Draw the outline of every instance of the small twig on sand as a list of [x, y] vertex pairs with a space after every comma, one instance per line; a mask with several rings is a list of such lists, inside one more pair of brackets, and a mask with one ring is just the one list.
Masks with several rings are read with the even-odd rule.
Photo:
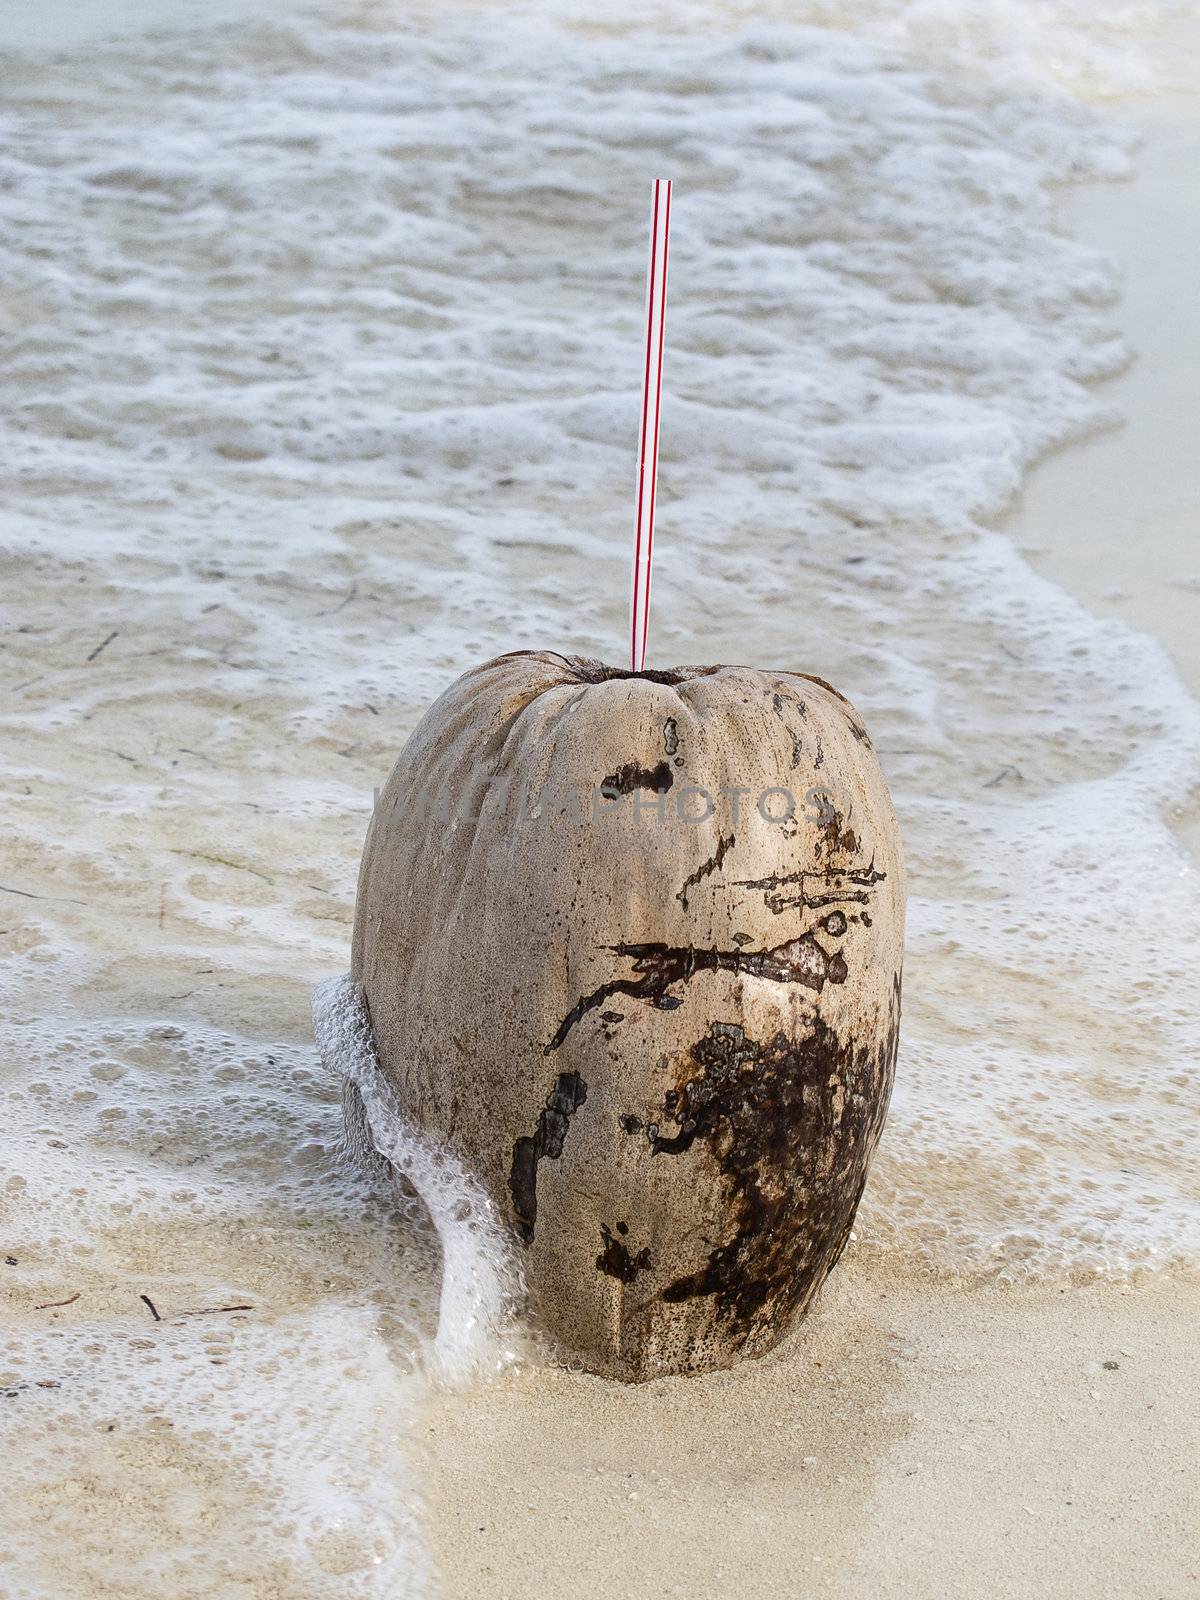
[[81, 1296], [81, 1292], [77, 1292], [68, 1298], [55, 1302], [50, 1302], [38, 1305], [34, 1309], [38, 1310], [58, 1308], [68, 1306], [77, 1301]]
[[170, 848], [169, 853], [177, 854], [192, 859], [207, 861], [250, 874], [259, 878], [275, 887], [275, 880], [266, 874], [236, 861], [211, 854], [177, 848]]
[[179, 1316], [196, 1316], [234, 1312], [253, 1311], [255, 1307], [249, 1304], [237, 1304], [208, 1308], [203, 1308], [182, 1311]]
[[1023, 775], [1015, 766], [1006, 765], [994, 776], [985, 782], [983, 787], [988, 788], [994, 787], [1010, 776], [1020, 782], [1024, 782]]
[[0, 885], [0, 892], [10, 894], [37, 901], [46, 901], [78, 905], [87, 907], [89, 903], [84, 901], [62, 897], [46, 896], [39, 895], [7, 886]]
[[95, 660], [106, 647], [118, 636], [119, 630], [113, 630], [86, 658], [86, 663], [90, 663]]
[[336, 606], [311, 614], [313, 619], [329, 616], [337, 615], [356, 598], [358, 591], [358, 582], [353, 581], [348, 592]]
[[140, 1300], [146, 1305], [155, 1321], [160, 1322], [162, 1318], [156, 1307], [148, 1295], [143, 1293], [139, 1295]]

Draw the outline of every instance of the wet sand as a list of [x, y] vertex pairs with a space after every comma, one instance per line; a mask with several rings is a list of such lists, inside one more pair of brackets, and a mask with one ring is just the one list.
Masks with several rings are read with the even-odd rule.
[[[1195, 315], [1194, 264], [1200, 251], [1200, 219], [1191, 200], [1200, 159], [1200, 20], [1174, 26], [1170, 56], [1178, 92], [1140, 105], [1129, 117], [1141, 136], [1136, 179], [1118, 188], [1087, 184], [1063, 192], [1060, 215], [1070, 231], [1113, 256], [1123, 276], [1121, 325], [1135, 357], [1124, 374], [1097, 386], [1096, 395], [1113, 410], [1116, 427], [1046, 459], [1034, 472], [1005, 527], [1035, 569], [1072, 593], [1099, 617], [1114, 617], [1156, 637], [1167, 648], [1184, 683], [1200, 696], [1200, 455], [1195, 446], [1196, 409], [1195, 354], [1200, 336]], [[1200, 800], [1173, 819], [1194, 852], [1200, 855]]]
[[448, 1596], [574, 1596], [591, 1588], [606, 1596], [984, 1595], [1169, 1597], [1194, 1593], [1200, 1566], [1197, 1478], [1200, 1286], [1178, 1282], [1024, 1288], [917, 1285], [878, 1266], [842, 1265], [807, 1327], [771, 1358], [710, 1378], [622, 1388], [586, 1377], [538, 1371], [472, 1394], [441, 1397], [425, 1423], [433, 1557]]

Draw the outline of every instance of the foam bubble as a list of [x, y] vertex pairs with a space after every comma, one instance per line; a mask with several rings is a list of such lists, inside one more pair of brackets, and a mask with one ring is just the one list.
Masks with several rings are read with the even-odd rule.
[[352, 1143], [365, 1154], [365, 1139], [417, 1193], [434, 1223], [442, 1250], [440, 1309], [433, 1351], [434, 1370], [452, 1383], [512, 1361], [513, 1317], [523, 1298], [522, 1277], [511, 1239], [492, 1201], [453, 1155], [424, 1136], [401, 1111], [391, 1087], [379, 1071], [367, 1009], [360, 988], [347, 976], [326, 981], [313, 994], [315, 1036], [327, 1070], [343, 1080], [348, 1092], [346, 1110]]
[[15, 1599], [122, 1590], [140, 1572], [179, 1595], [208, 1596], [248, 1585], [263, 1595], [320, 1596], [424, 1593], [426, 1564], [413, 1530], [420, 1499], [400, 1446], [424, 1392], [425, 1355], [437, 1324], [440, 1254], [419, 1203], [395, 1206], [393, 1195], [339, 1162], [340, 1111], [306, 1045], [270, 1044], [205, 1026], [31, 1015], [10, 978], [0, 1033], [8, 1157], [3, 1187], [5, 1324], [0, 1336], [7, 1539], [0, 1587]]

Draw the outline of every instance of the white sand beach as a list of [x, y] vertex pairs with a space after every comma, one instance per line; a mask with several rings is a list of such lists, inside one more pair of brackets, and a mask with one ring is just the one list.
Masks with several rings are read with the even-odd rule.
[[[0, 1183], [0, 1593], [15, 1600], [546, 1600], [571, 1595], [1186, 1597], [1200, 1589], [1200, 1177], [1196, 1170], [1199, 868], [1200, 688], [1194, 284], [1200, 85], [1195, 18], [1092, 21], [1030, 8], [691, 9], [579, 25], [541, 6], [477, 32], [468, 10], [275, 6], [216, 31], [155, 17], [26, 19], [5, 64], [0, 313], [10, 353], [0, 377], [5, 814], [0, 896], [0, 1090], [10, 1131]], [[806, 1323], [771, 1356], [714, 1376], [619, 1387], [533, 1358], [452, 1388], [435, 1380], [439, 1247], [423, 1211], [340, 1158], [338, 1093], [311, 1043], [310, 988], [347, 968], [357, 862], [374, 789], [430, 698], [466, 667], [505, 648], [545, 647], [614, 656], [628, 587], [630, 364], [638, 360], [643, 168], [671, 165], [678, 208], [652, 658], [796, 665], [844, 686], [868, 719], [895, 795], [910, 867], [910, 934], [897, 1095], [852, 1245]]]

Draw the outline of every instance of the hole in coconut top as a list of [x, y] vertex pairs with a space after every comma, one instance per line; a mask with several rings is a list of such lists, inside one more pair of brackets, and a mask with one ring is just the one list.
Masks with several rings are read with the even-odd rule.
[[593, 659], [577, 657], [566, 657], [568, 663], [580, 681], [592, 683], [623, 679], [636, 679], [665, 685], [674, 686], [693, 678], [714, 673], [720, 669], [716, 666], [685, 667], [663, 670], [646, 669], [637, 671], [610, 666]]

